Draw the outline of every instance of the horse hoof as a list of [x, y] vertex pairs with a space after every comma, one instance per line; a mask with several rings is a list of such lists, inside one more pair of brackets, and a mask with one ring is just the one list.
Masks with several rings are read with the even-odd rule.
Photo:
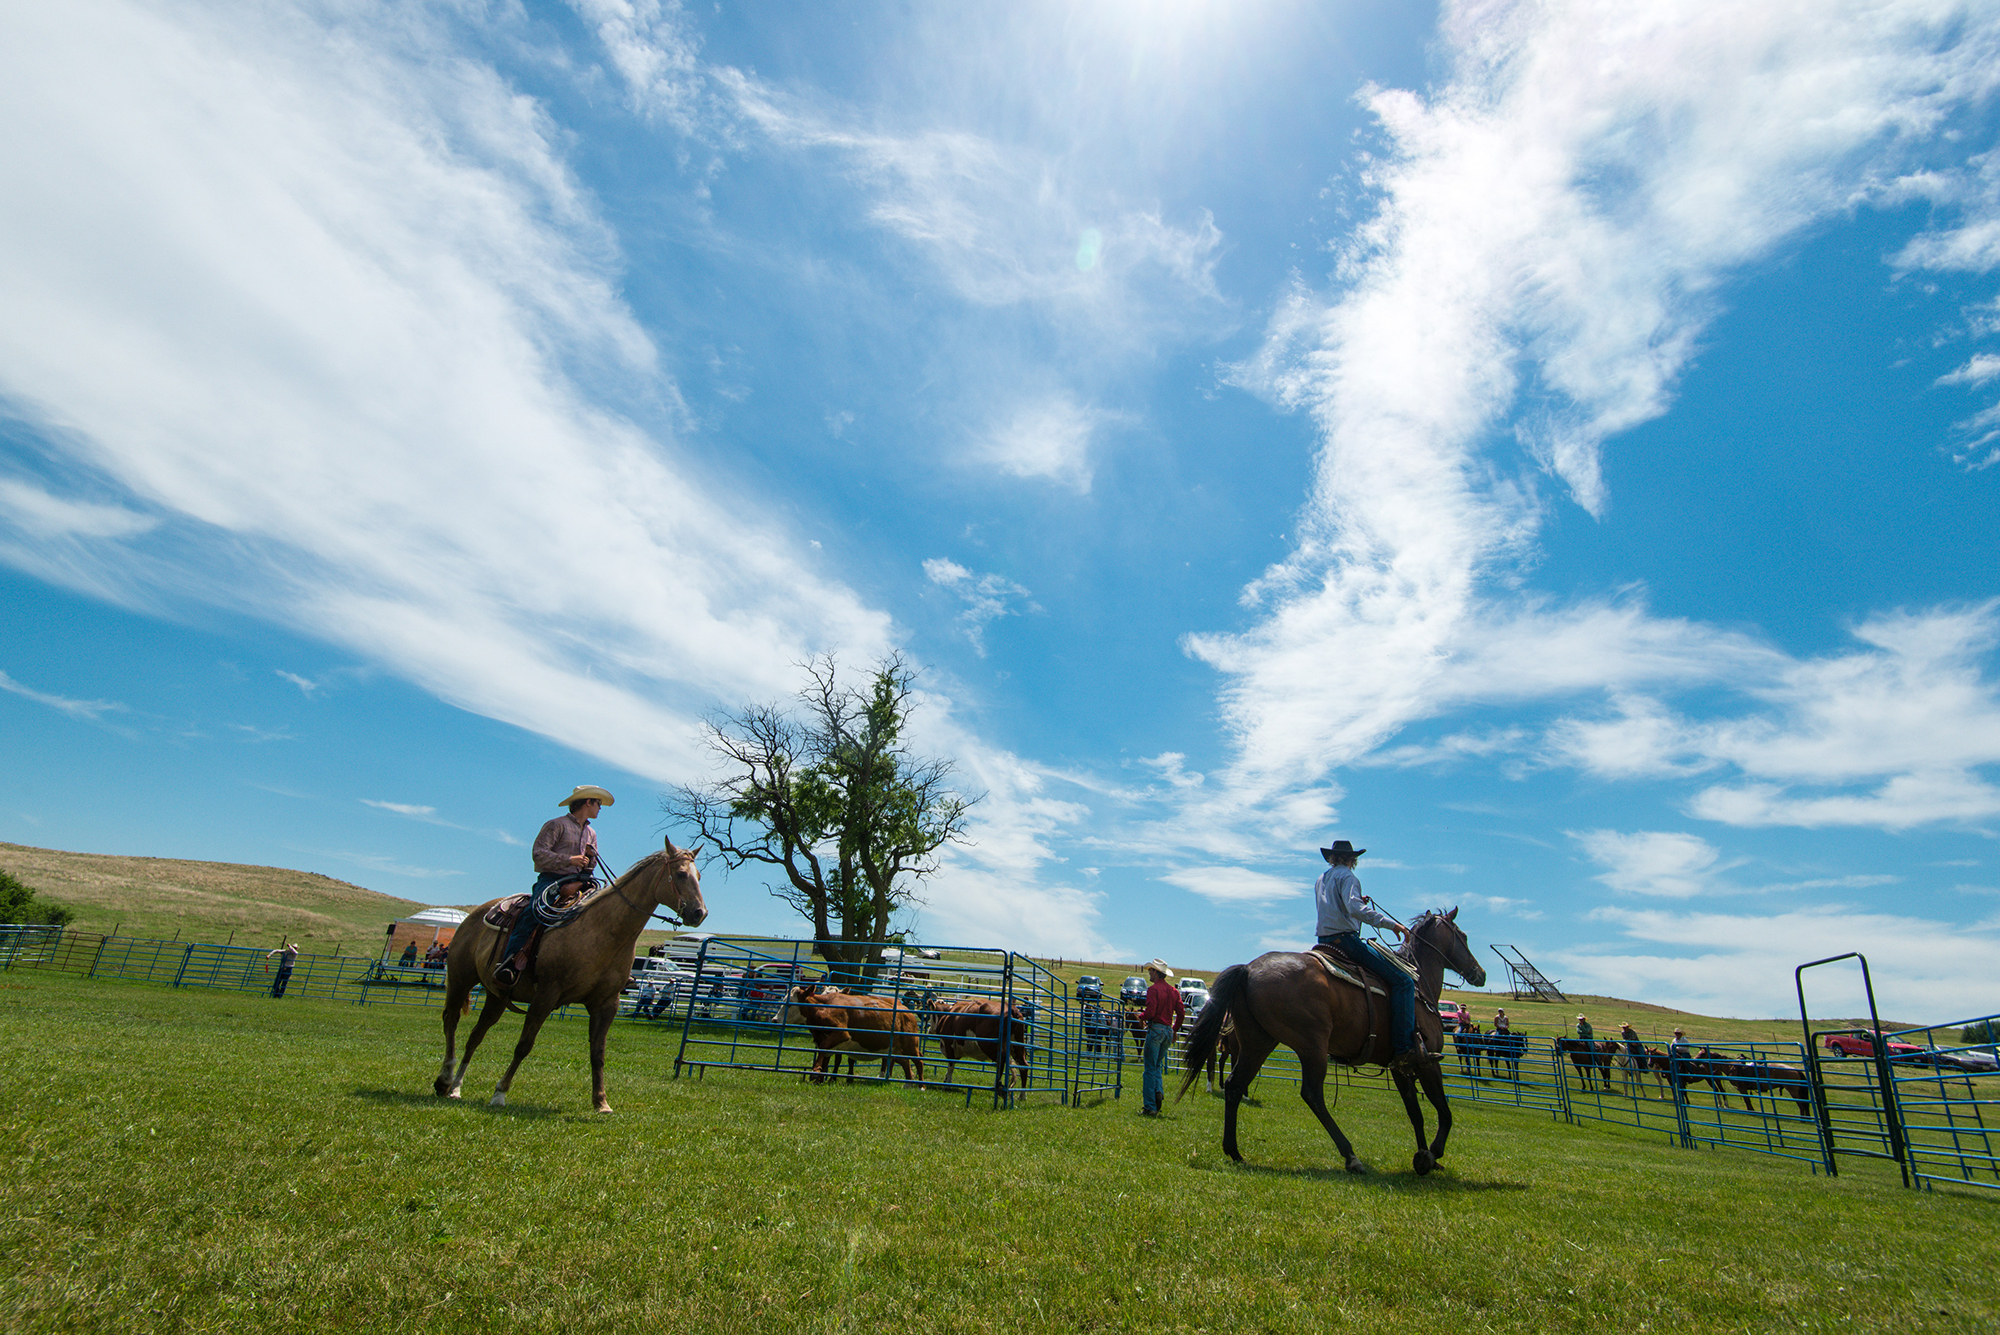
[[596, 1112], [600, 1114], [611, 1114], [614, 1110], [607, 1104], [603, 1104], [596, 1107]]
[[506, 1103], [506, 1098], [505, 1093], [496, 1091], [489, 1101], [489, 1106], [494, 1107], [504, 1107]]
[[1417, 1151], [1412, 1162], [1417, 1175], [1426, 1175], [1431, 1172], [1435, 1164], [1433, 1156], [1427, 1151]]
[[1367, 1171], [1364, 1164], [1356, 1157], [1349, 1157], [1346, 1162], [1345, 1166], [1348, 1173], [1356, 1175], [1364, 1175]]

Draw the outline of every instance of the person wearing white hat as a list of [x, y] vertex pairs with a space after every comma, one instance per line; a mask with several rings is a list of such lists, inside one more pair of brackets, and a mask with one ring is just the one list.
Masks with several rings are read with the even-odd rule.
[[1169, 1050], [1185, 1018], [1185, 1003], [1178, 989], [1168, 982], [1174, 972], [1157, 956], [1145, 967], [1151, 980], [1140, 1017], [1145, 1032], [1142, 1086], [1142, 1116], [1158, 1116], [1163, 1109], [1165, 1072]]
[[521, 957], [535, 927], [547, 923], [542, 916], [543, 892], [557, 886], [559, 895], [573, 882], [587, 882], [597, 862], [597, 838], [590, 822], [604, 807], [615, 803], [614, 796], [597, 785], [579, 785], [557, 805], [567, 807], [567, 814], [546, 821], [534, 842], [530, 855], [538, 877], [531, 888], [529, 903], [516, 919], [493, 978], [497, 985], [511, 988], [526, 962]]

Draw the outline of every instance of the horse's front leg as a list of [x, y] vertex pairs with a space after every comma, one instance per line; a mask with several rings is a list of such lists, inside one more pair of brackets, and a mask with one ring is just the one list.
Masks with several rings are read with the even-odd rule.
[[[1302, 1098], [1332, 1138], [1343, 1158], [1347, 1171], [1358, 1174], [1366, 1171], [1364, 1166], [1354, 1153], [1352, 1145], [1332, 1117], [1324, 1102], [1324, 1083], [1327, 1066], [1324, 1058], [1308, 1059], [1301, 1053], [1301, 1069], [1300, 1092]], [[1407, 1077], [1399, 1075], [1398, 1079], [1407, 1081]]]
[[1419, 1175], [1428, 1174], [1434, 1165], [1434, 1156], [1425, 1143], [1425, 1124], [1422, 1109], [1417, 1099], [1415, 1078], [1408, 1070], [1397, 1070], [1392, 1072], [1398, 1090], [1413, 1128], [1417, 1148], [1413, 1160], [1413, 1167]]
[[[1447, 1094], [1441, 1073], [1435, 1065], [1425, 1064], [1418, 1068], [1417, 1079], [1421, 1084], [1425, 1096], [1437, 1113], [1437, 1133], [1430, 1146], [1429, 1152], [1433, 1163], [1444, 1156], [1446, 1144], [1453, 1121]], [[1419, 1166], [1419, 1173], [1427, 1171]]]
[[545, 1002], [538, 997], [531, 1005], [523, 1024], [523, 1028], [515, 1049], [513, 1058], [489, 1101], [490, 1106], [501, 1107], [506, 1105], [506, 1096], [516, 1072], [531, 1052], [540, 1028], [555, 1007], [553, 1002]]
[[615, 994], [609, 1002], [590, 1011], [589, 1046], [592, 1074], [592, 1090], [595, 1109], [598, 1113], [607, 1114], [613, 1111], [608, 1102], [604, 1074], [604, 1061], [608, 1031], [618, 1011], [618, 1001]]

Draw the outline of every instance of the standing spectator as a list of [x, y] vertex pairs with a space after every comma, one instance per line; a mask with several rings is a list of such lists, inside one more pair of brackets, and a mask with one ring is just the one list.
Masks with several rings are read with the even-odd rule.
[[1582, 1043], [1589, 1044], [1594, 1041], [1594, 1032], [1592, 1027], [1584, 1014], [1579, 1013], [1576, 1018], [1576, 1036]]
[[298, 944], [288, 942], [279, 948], [267, 953], [267, 959], [279, 957], [279, 967], [272, 984], [270, 995], [274, 998], [282, 998], [285, 994], [299, 951]]
[[1494, 1034], [1511, 1034], [1511, 1023], [1504, 1008], [1498, 1008], [1495, 1013], [1492, 1026]]
[[1162, 959], [1156, 958], [1145, 967], [1151, 979], [1140, 1016], [1145, 1029], [1142, 1093], [1142, 1116], [1158, 1116], [1163, 1108], [1165, 1070], [1169, 1051], [1185, 1017], [1184, 1003], [1178, 990], [1167, 981], [1174, 975]]
[[417, 945], [413, 939], [407, 945], [399, 960], [399, 967], [407, 968], [413, 966], [417, 959]]

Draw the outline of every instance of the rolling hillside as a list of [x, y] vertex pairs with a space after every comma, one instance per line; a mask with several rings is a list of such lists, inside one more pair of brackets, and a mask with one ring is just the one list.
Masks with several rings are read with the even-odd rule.
[[48, 898], [75, 910], [74, 930], [245, 944], [277, 945], [284, 936], [302, 942], [309, 952], [375, 954], [388, 924], [425, 906], [313, 873], [274, 867], [79, 853], [0, 843], [0, 866]]

